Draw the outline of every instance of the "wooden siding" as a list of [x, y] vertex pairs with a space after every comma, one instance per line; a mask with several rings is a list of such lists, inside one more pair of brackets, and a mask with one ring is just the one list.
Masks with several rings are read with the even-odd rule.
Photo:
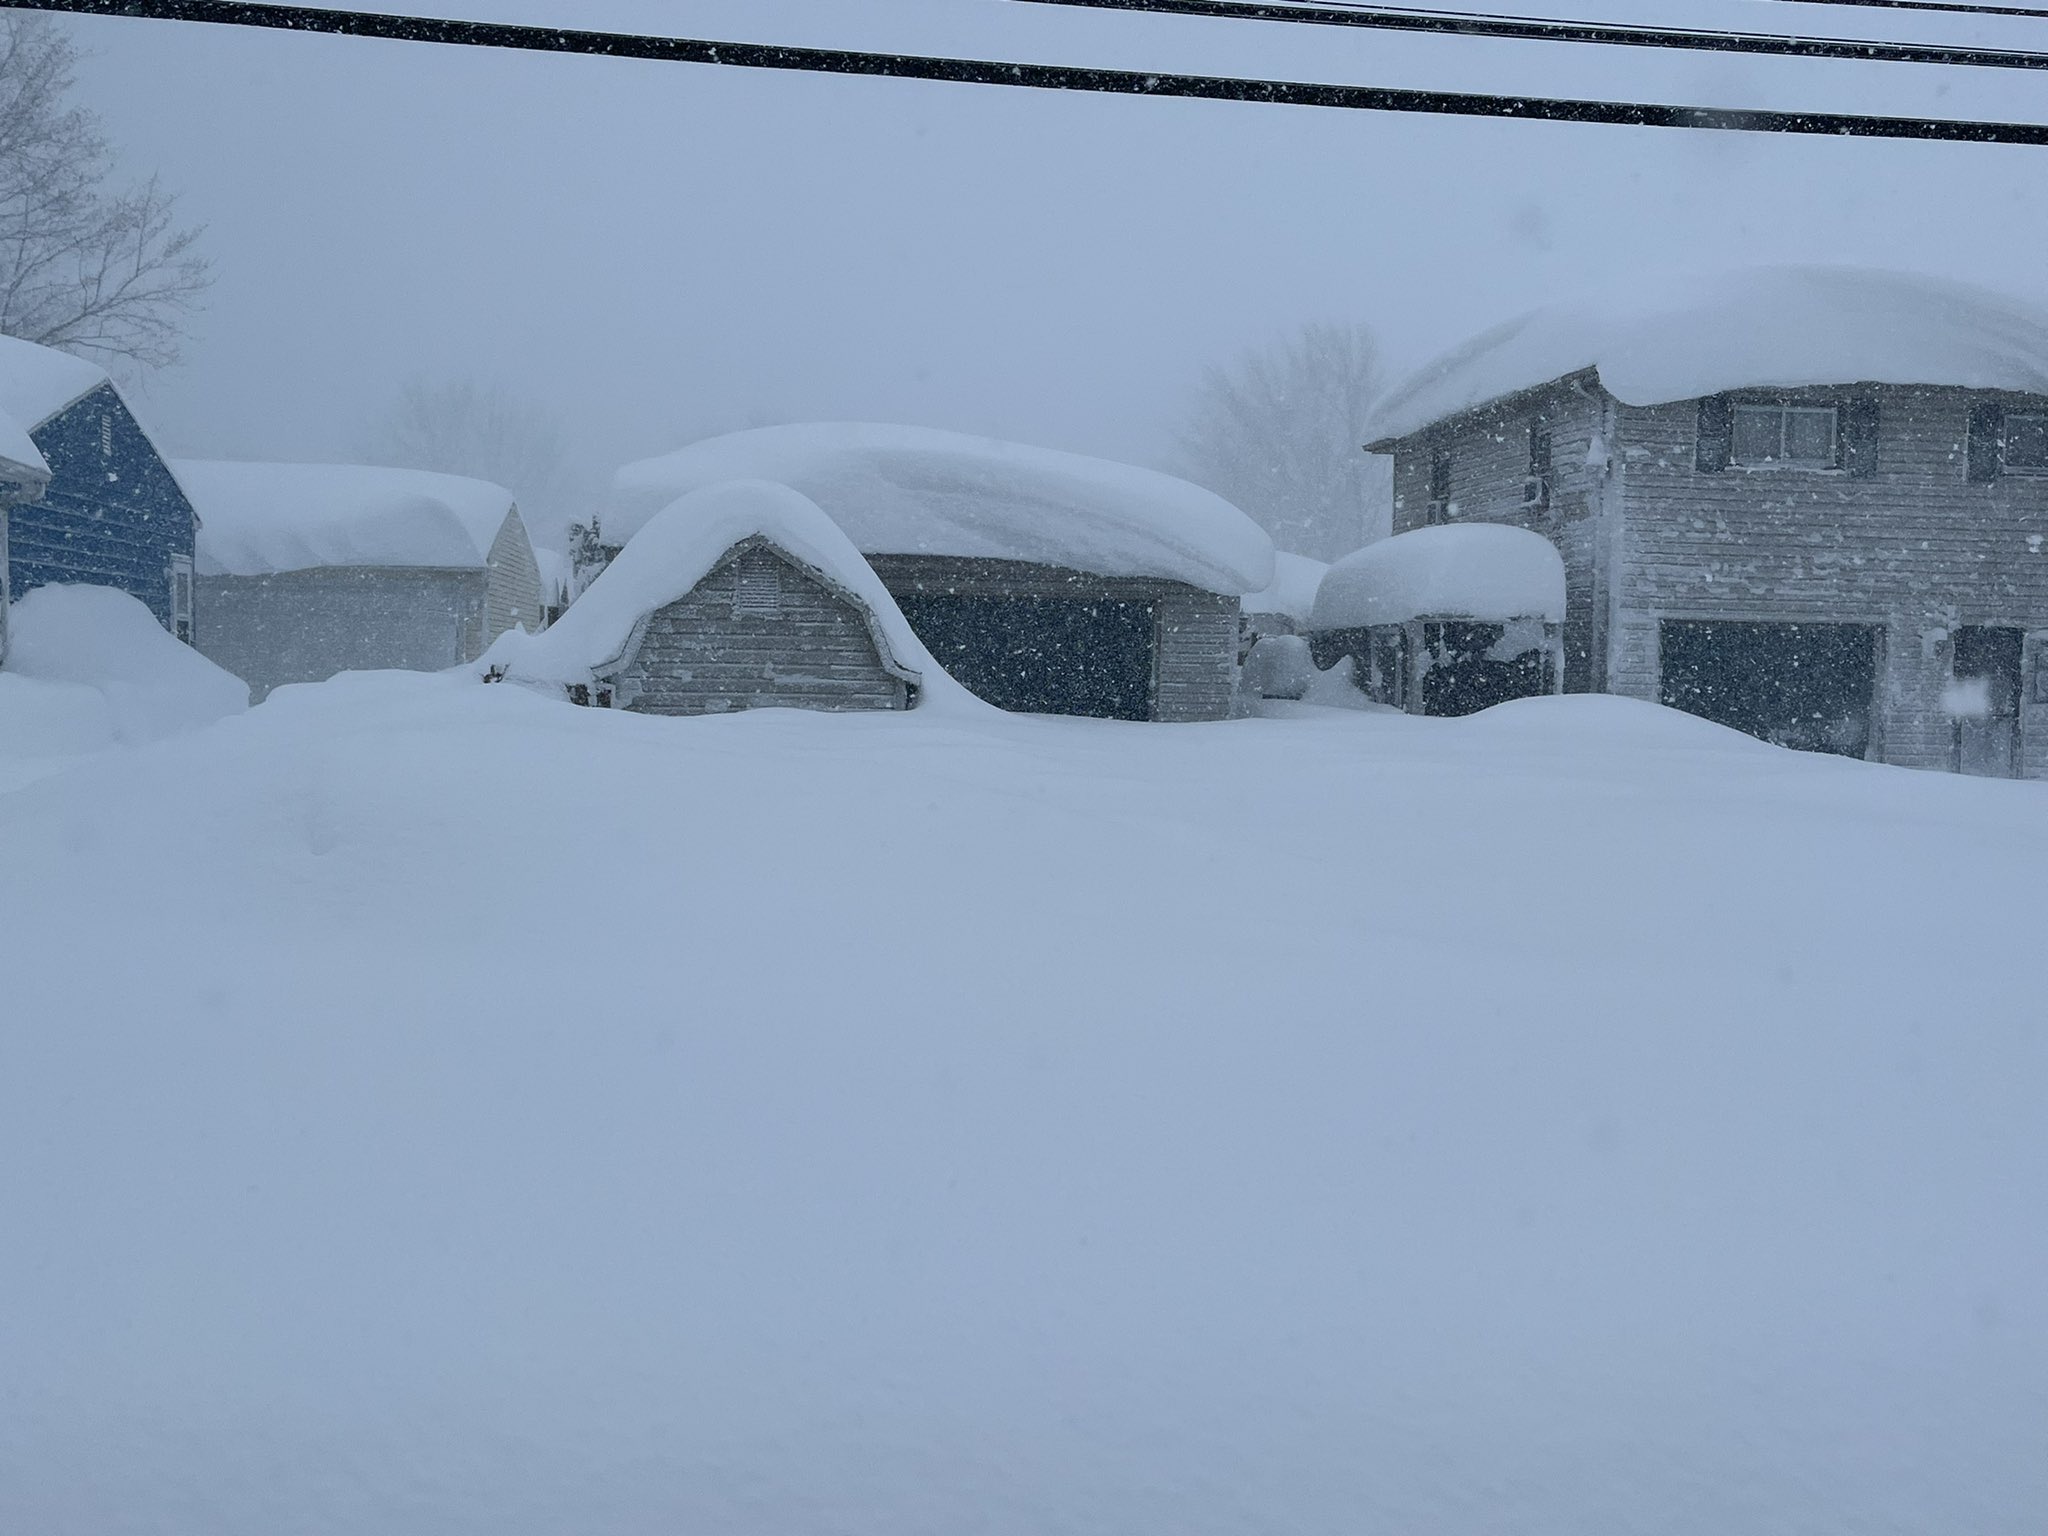
[[542, 628], [542, 576], [523, 520], [515, 507], [501, 525], [488, 555], [482, 644], [477, 654], [507, 630], [519, 625], [536, 634]]
[[287, 683], [322, 681], [346, 670], [441, 670], [475, 658], [482, 651], [485, 576], [480, 569], [325, 567], [255, 576], [201, 575], [196, 581], [194, 646], [211, 660], [250, 684], [254, 700]]
[[1164, 579], [1112, 577], [1026, 562], [942, 556], [874, 555], [869, 560], [887, 588], [898, 598], [937, 594], [973, 597], [1026, 597], [1152, 604], [1156, 614], [1150, 719], [1179, 721], [1223, 719], [1231, 713], [1237, 678], [1240, 600]]
[[[1559, 547], [1567, 575], [1567, 609], [1564, 630], [1566, 691], [1595, 691], [1604, 685], [1605, 616], [1604, 591], [1610, 526], [1602, 514], [1608, 502], [1605, 467], [1595, 461], [1595, 439], [1608, 437], [1605, 395], [1587, 372], [1449, 419], [1395, 446], [1393, 532], [1427, 526], [1432, 456], [1440, 449], [1450, 453], [1452, 522], [1508, 523], [1543, 534]], [[1524, 505], [1531, 424], [1541, 422], [1551, 433], [1552, 486], [1547, 508]]]
[[1908, 766], [1943, 768], [1953, 765], [1954, 725], [1940, 707], [1958, 625], [2008, 625], [2029, 632], [2022, 710], [2023, 772], [2048, 777], [2048, 701], [2036, 701], [2035, 653], [2048, 641], [2048, 474], [2008, 472], [1988, 484], [1966, 480], [1966, 431], [1971, 403], [1990, 398], [2041, 410], [2041, 401], [1948, 388], [1863, 385], [1778, 393], [1798, 403], [1874, 397], [1878, 410], [1875, 471], [1866, 478], [1830, 470], [1771, 469], [1700, 471], [1694, 465], [1698, 402], [1618, 408], [1616, 442], [1624, 476], [1626, 516], [1611, 687], [1650, 700], [1659, 697], [1658, 621], [1667, 618], [1856, 623], [1883, 629], [1873, 757]]
[[189, 501], [113, 387], [105, 383], [35, 428], [30, 435], [52, 470], [52, 479], [42, 499], [14, 509], [6, 590], [13, 598], [44, 584], [79, 583], [115, 587], [141, 599], [168, 629], [171, 621], [169, 572], [172, 556], [193, 557], [196, 521]]
[[[651, 714], [691, 715], [770, 706], [831, 710], [903, 709], [911, 702], [908, 683], [886, 666], [864, 607], [759, 541], [746, 541], [720, 561], [689, 594], [646, 617], [613, 674], [616, 706]], [[750, 591], [778, 591], [777, 612], [766, 613], [735, 603], [736, 580]]]

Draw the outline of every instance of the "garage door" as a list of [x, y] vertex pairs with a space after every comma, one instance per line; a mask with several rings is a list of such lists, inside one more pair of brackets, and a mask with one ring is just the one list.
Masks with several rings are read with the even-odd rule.
[[1660, 628], [1662, 702], [1783, 746], [1862, 758], [1869, 750], [1878, 653], [1878, 630], [1870, 625], [1665, 621]]
[[948, 673], [983, 700], [1007, 710], [1131, 719], [1149, 718], [1155, 647], [1155, 613], [1151, 603], [1082, 601], [1042, 598], [904, 594], [898, 601], [913, 630]]

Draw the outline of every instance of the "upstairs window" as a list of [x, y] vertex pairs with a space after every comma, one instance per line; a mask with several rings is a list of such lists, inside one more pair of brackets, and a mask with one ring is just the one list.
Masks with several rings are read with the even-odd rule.
[[1435, 448], [1431, 455], [1427, 521], [1431, 526], [1447, 522], [1452, 514], [1451, 488], [1452, 484], [1452, 456], [1449, 448]]
[[2048, 471], [2048, 414], [2008, 412], [2003, 415], [2001, 454], [2003, 467], [2014, 470]]
[[1832, 406], [1805, 406], [1771, 403], [1736, 403], [1733, 411], [1731, 461], [1738, 466], [1832, 469], [1840, 466], [1839, 412]]
[[1522, 500], [1525, 507], [1545, 512], [1550, 508], [1553, 452], [1551, 431], [1545, 419], [1539, 418], [1531, 422], [1529, 430], [1528, 476], [1525, 482]]

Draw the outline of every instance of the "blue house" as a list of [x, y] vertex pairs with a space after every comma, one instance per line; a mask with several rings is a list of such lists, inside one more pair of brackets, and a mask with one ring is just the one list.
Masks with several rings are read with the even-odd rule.
[[36, 585], [78, 583], [113, 587], [137, 597], [178, 639], [191, 640], [196, 513], [154, 444], [103, 369], [80, 358], [13, 338], [0, 337], [0, 411], [20, 425], [50, 470], [41, 500], [15, 505], [9, 520], [5, 594], [14, 601]]
[[29, 436], [17, 423], [0, 412], [0, 663], [6, 660], [8, 641], [9, 516], [13, 506], [40, 497], [49, 480], [48, 468]]

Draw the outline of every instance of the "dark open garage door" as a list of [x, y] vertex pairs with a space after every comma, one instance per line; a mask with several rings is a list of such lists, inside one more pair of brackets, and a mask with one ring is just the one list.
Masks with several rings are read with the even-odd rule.
[[1787, 747], [1862, 758], [1869, 750], [1877, 663], [1877, 629], [1858, 625], [1665, 620], [1660, 626], [1661, 698], [1668, 705]]
[[898, 601], [911, 627], [949, 674], [982, 699], [1005, 710], [1134, 719], [1149, 719], [1155, 643], [1155, 615], [1152, 603], [1039, 598], [904, 594]]

